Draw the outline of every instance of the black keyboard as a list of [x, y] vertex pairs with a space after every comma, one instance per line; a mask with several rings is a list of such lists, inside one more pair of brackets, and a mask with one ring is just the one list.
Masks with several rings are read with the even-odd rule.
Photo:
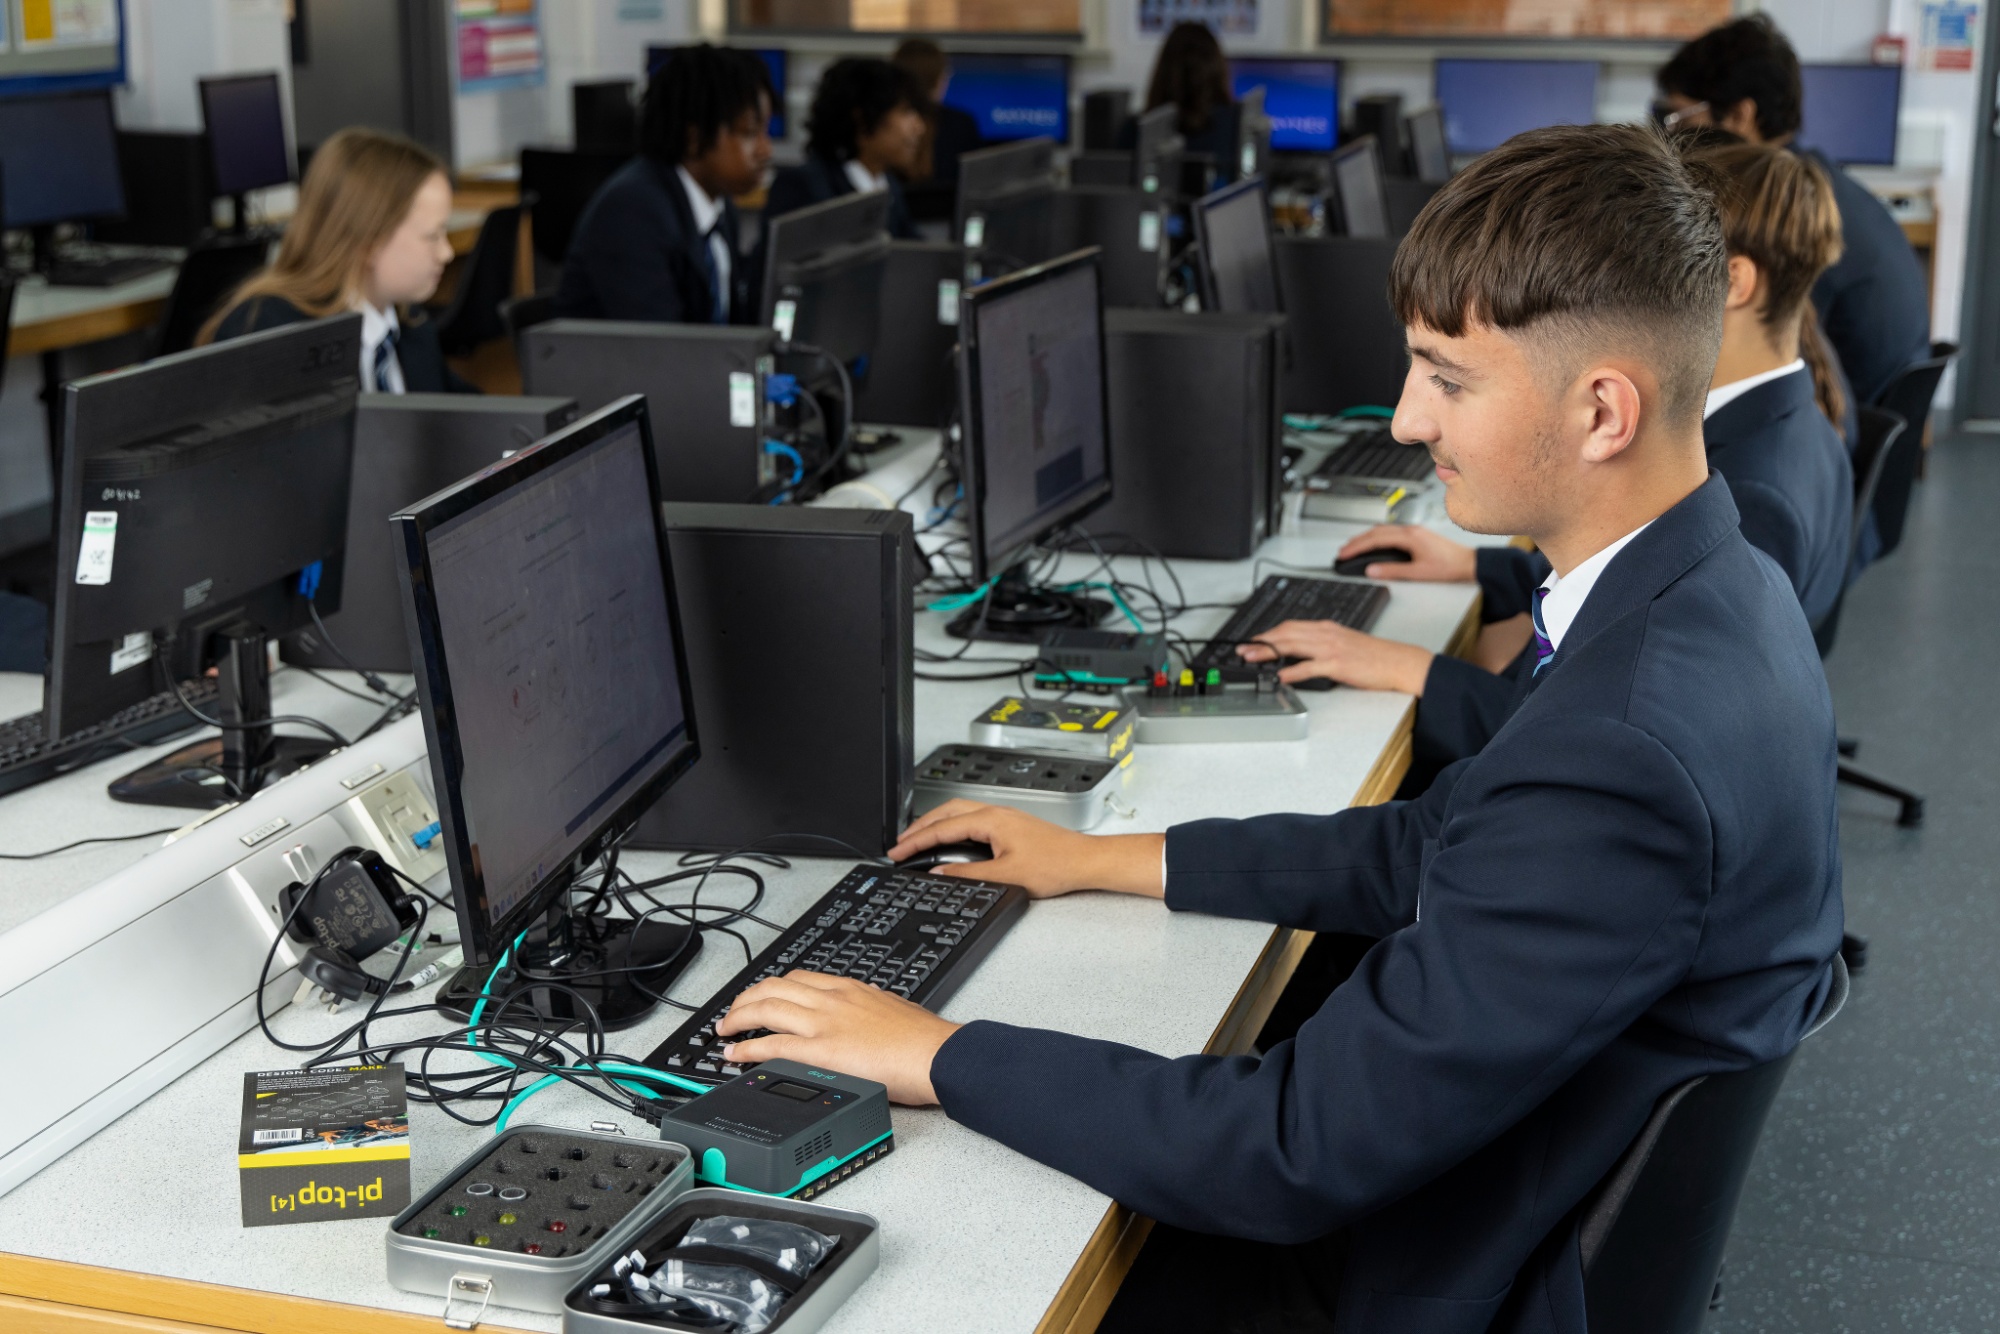
[[[737, 996], [755, 982], [798, 968], [859, 979], [935, 1010], [952, 994], [1028, 905], [1027, 893], [1019, 887], [873, 866], [857, 866], [711, 997], [647, 1058], [646, 1065], [706, 1083], [722, 1083], [739, 1075], [748, 1066], [725, 1062], [715, 1029]], [[763, 1035], [759, 1032], [732, 1036], [730, 1042]]]
[[1429, 451], [1422, 447], [1398, 443], [1386, 428], [1358, 436], [1337, 448], [1323, 460], [1306, 484], [1310, 487], [1315, 479], [1366, 478], [1402, 481], [1422, 481], [1433, 474], [1434, 464]]
[[109, 257], [99, 258], [65, 257], [54, 261], [43, 275], [50, 286], [65, 287], [104, 288], [120, 285], [173, 267], [170, 261], [149, 257]]
[[[16, 791], [104, 758], [158, 742], [199, 727], [171, 691], [159, 693], [114, 715], [111, 719], [53, 742], [47, 738], [44, 715], [39, 712], [0, 722], [0, 794]], [[214, 706], [217, 690], [214, 682], [204, 681], [183, 686], [190, 703], [205, 711]]]
[[[1267, 576], [1190, 663], [1198, 678], [1211, 669], [1221, 669], [1225, 679], [1253, 679], [1258, 668], [1244, 662], [1237, 652], [1237, 645], [1255, 638], [1259, 634], [1289, 620], [1329, 620], [1363, 632], [1370, 629], [1389, 599], [1389, 589], [1378, 583], [1284, 575]], [[1280, 665], [1289, 665], [1293, 659], [1284, 659]]]

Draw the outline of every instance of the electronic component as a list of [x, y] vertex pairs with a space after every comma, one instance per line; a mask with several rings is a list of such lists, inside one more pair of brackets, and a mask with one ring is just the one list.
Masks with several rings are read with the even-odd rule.
[[879, 1083], [782, 1059], [768, 1061], [667, 1113], [661, 1121], [661, 1138], [686, 1145], [694, 1158], [696, 1178], [707, 1185], [809, 1199], [892, 1150], [893, 1140], [886, 1087]]
[[252, 1072], [245, 1075], [238, 1157], [242, 1222], [249, 1227], [397, 1214], [410, 1199], [409, 1134], [404, 1066], [389, 1064]]
[[617, 1256], [692, 1184], [692, 1161], [683, 1146], [583, 1131], [519, 1125], [505, 1131], [467, 1158], [391, 1223], [386, 1238], [389, 1282], [404, 1290], [452, 1297], [459, 1278], [483, 1280], [489, 1301], [525, 1310], [559, 1313], [565, 1292], [580, 1278]]
[[1278, 681], [1274, 670], [1261, 671], [1252, 682], [1226, 682], [1220, 669], [1211, 668], [1199, 677], [1186, 668], [1171, 682], [1163, 672], [1145, 692], [1128, 692], [1127, 699], [1136, 720], [1137, 740], [1142, 744], [1228, 743], [1303, 740], [1309, 732], [1309, 714], [1294, 689]]
[[1133, 724], [1130, 712], [1119, 703], [1073, 702], [1006, 696], [973, 721], [969, 740], [976, 745], [1080, 755], [1115, 760], [1126, 754], [1132, 740]]
[[409, 878], [423, 884], [446, 869], [438, 811], [413, 768], [383, 778], [380, 766], [363, 766], [342, 777], [342, 786], [356, 792], [347, 804], [376, 852]]
[[646, 1065], [708, 1084], [736, 1078], [746, 1067], [725, 1062], [715, 1028], [739, 994], [757, 981], [799, 968], [867, 981], [934, 1010], [944, 1003], [1027, 906], [1027, 893], [1018, 887], [872, 866], [857, 866], [787, 928], [647, 1057]]
[[1408, 522], [1405, 507], [1415, 494], [1409, 483], [1357, 477], [1336, 477], [1315, 485], [1309, 483], [1302, 500], [1300, 512], [1303, 518], [1373, 524]]
[[[1328, 620], [1362, 631], [1370, 629], [1389, 600], [1389, 590], [1383, 584], [1283, 575], [1267, 576], [1201, 649], [1190, 664], [1199, 680], [1216, 668], [1225, 682], [1255, 681], [1262, 666], [1245, 663], [1236, 647], [1288, 620]], [[1275, 665], [1289, 665], [1288, 659]]]
[[1129, 685], [1145, 683], [1169, 659], [1165, 637], [1156, 633], [1128, 633], [1091, 629], [1072, 628], [1050, 631], [1044, 638], [1036, 662], [1035, 683], [1056, 689], [1110, 691]]
[[1074, 830], [1088, 830], [1101, 822], [1129, 770], [1134, 752], [1129, 748], [1119, 760], [1054, 755], [960, 744], [940, 746], [918, 764], [913, 789], [913, 817], [956, 797], [1015, 808]]
[[1376, 547], [1333, 562], [1332, 569], [1335, 574], [1353, 578], [1364, 578], [1370, 566], [1376, 564], [1396, 564], [1407, 563], [1412, 560], [1412, 555], [1407, 549], [1392, 547]]

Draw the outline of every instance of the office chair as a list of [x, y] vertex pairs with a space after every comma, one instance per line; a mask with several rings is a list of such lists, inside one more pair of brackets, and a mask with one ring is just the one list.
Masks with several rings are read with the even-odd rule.
[[555, 318], [555, 297], [553, 293], [538, 293], [509, 298], [499, 304], [499, 313], [507, 335], [514, 345], [517, 357], [521, 356], [520, 337], [525, 330]]
[[[1763, 1126], [1796, 1051], [1757, 1067], [1691, 1079], [1664, 1094], [1633, 1143], [1584, 1205], [1578, 1233], [1589, 1329], [1631, 1334], [1694, 1334], [1719, 1297], [1722, 1259], [1733, 1216]], [[1810, 1038], [1832, 1021], [1848, 999], [1851, 978], [1838, 955], [1832, 960], [1832, 986], [1804, 1038]]]
[[268, 236], [216, 236], [189, 248], [178, 269], [162, 318], [151, 343], [150, 356], [160, 356], [185, 351], [193, 347], [200, 329], [236, 288], [263, 269], [267, 265], [271, 242]]
[[533, 245], [536, 257], [551, 267], [559, 270], [580, 217], [600, 187], [633, 157], [629, 154], [586, 152], [525, 146], [519, 151], [520, 187], [524, 199], [532, 198], [529, 210], [532, 221]]
[[517, 271], [521, 226], [524, 212], [532, 210], [534, 199], [529, 194], [517, 205], [495, 208], [487, 215], [445, 312], [438, 319], [438, 335], [445, 356], [464, 356], [482, 344], [509, 334], [499, 306], [513, 294]]
[[1881, 478], [1872, 505], [1879, 545], [1875, 559], [1888, 555], [1901, 541], [1911, 491], [1923, 461], [1922, 444], [1939, 380], [1958, 350], [1957, 345], [1947, 342], [1932, 343], [1929, 356], [1910, 365], [1889, 382], [1877, 396], [1873, 406], [1895, 413], [1907, 423], [1913, 447], [1903, 450]]

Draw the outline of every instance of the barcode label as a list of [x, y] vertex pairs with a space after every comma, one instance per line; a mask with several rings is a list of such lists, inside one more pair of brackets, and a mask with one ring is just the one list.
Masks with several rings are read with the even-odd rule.
[[301, 1142], [305, 1134], [302, 1128], [261, 1129], [252, 1132], [253, 1146], [286, 1143]]

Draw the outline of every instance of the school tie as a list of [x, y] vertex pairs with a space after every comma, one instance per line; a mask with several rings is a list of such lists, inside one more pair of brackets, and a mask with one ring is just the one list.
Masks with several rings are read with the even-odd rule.
[[1531, 607], [1534, 630], [1536, 661], [1532, 675], [1538, 676], [1541, 670], [1548, 666], [1555, 653], [1555, 647], [1547, 635], [1543, 619], [1542, 604], [1550, 590], [1546, 586], [1535, 590]]
[[399, 329], [391, 327], [376, 347], [373, 360], [374, 389], [379, 393], [394, 393], [394, 387], [390, 377], [390, 369], [395, 360], [396, 345], [399, 337]]
[[714, 245], [721, 219], [717, 220], [702, 237], [701, 252], [703, 269], [711, 299], [710, 324], [728, 324], [728, 306], [722, 288], [720, 270], [715, 258]]

